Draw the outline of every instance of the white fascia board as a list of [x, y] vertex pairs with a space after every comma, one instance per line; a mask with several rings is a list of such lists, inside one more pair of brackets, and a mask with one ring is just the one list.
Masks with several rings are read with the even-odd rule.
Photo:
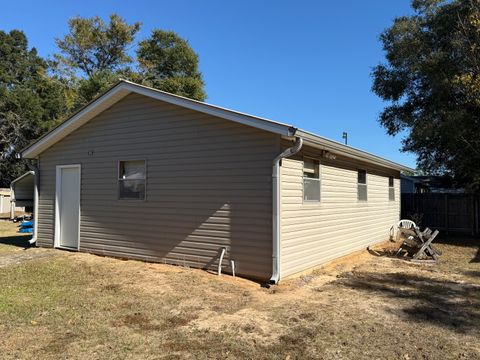
[[74, 131], [100, 113], [107, 109], [130, 93], [120, 85], [122, 84], [118, 84], [79, 111], [75, 114], [35, 142], [26, 148], [21, 153], [22, 158], [35, 158], [42, 152]]
[[22, 157], [27, 158], [35, 158], [42, 152], [71, 133], [108, 108], [129, 94], [134, 93], [142, 95], [185, 108], [200, 112], [260, 129], [284, 136], [290, 136], [294, 134], [296, 129], [289, 125], [280, 123], [223, 108], [183, 97], [122, 80], [116, 85], [54, 129], [26, 148], [21, 153]]
[[286, 124], [240, 112], [199, 101], [172, 94], [166, 92], [130, 82], [124, 80], [124, 84], [128, 87], [130, 91], [185, 108], [214, 116], [246, 125], [261, 129], [284, 136], [292, 136], [296, 130], [293, 126]]
[[297, 130], [296, 136], [302, 137], [306, 145], [323, 149], [330, 151], [334, 154], [337, 154], [376, 165], [382, 166], [384, 167], [401, 171], [413, 172], [414, 169], [370, 153], [323, 137], [301, 130]]

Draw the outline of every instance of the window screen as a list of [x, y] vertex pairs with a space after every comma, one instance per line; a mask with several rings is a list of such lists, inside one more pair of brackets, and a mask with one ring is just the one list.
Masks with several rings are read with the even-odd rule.
[[143, 200], [145, 199], [146, 167], [146, 162], [143, 160], [135, 160], [131, 161], [119, 161], [119, 174], [118, 178], [119, 186], [119, 199], [132, 199]]
[[367, 181], [366, 171], [364, 170], [358, 170], [358, 173], [357, 178], [358, 176], [357, 185], [357, 199], [361, 201], [366, 201], [367, 199]]
[[311, 159], [304, 159], [303, 179], [304, 197], [304, 201], [309, 201], [316, 202], [320, 201], [320, 188], [321, 188], [319, 172], [319, 162], [315, 160]]
[[389, 187], [389, 200], [391, 201], [395, 201], [395, 192], [394, 183], [394, 179], [393, 177], [389, 177], [388, 181]]

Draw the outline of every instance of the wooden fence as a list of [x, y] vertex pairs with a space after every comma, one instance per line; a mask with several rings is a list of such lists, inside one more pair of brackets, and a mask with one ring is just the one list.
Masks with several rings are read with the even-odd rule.
[[480, 221], [479, 206], [479, 197], [474, 195], [466, 194], [453, 194], [426, 193], [422, 194], [401, 194], [401, 218], [413, 220], [423, 227], [428, 227], [446, 232], [459, 233], [468, 233], [474, 235], [479, 235], [479, 225]]

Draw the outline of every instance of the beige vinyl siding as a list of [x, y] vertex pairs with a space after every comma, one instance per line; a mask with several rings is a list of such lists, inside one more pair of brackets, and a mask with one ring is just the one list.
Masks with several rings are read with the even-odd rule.
[[[54, 231], [55, 166], [66, 164], [81, 164], [81, 208], [80, 251], [205, 268], [216, 268], [220, 247], [226, 246], [228, 250], [224, 262], [225, 267], [234, 258], [238, 274], [266, 279], [271, 275], [271, 164], [280, 149], [278, 136], [267, 132], [171, 105], [136, 94], [131, 94], [41, 154], [40, 159], [40, 183], [38, 229], [38, 245], [53, 246]], [[146, 201], [118, 200], [118, 164], [119, 160], [146, 160]]]
[[[321, 152], [305, 148], [300, 156], [282, 160], [281, 175], [281, 271], [282, 277], [294, 274], [357, 250], [366, 248], [370, 244], [382, 241], [389, 237], [390, 229], [399, 219], [400, 207], [400, 187], [399, 172], [353, 161], [339, 156], [333, 161], [321, 157]], [[302, 154], [320, 159], [321, 194], [319, 202], [303, 202], [303, 162]], [[368, 201], [357, 201], [357, 169], [367, 170], [367, 181]], [[394, 176], [395, 201], [389, 201], [388, 176]]]

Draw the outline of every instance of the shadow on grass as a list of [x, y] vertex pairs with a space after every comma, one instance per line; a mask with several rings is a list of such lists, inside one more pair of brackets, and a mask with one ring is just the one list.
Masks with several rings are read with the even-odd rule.
[[480, 246], [479, 248], [476, 255], [475, 256], [470, 262], [471, 263], [480, 263]]
[[32, 235], [18, 235], [14, 236], [0, 237], [0, 244], [2, 244], [14, 246], [21, 247], [25, 249], [29, 248], [32, 246], [29, 242], [29, 241], [32, 237]]
[[338, 280], [336, 284], [367, 293], [365, 295], [380, 294], [393, 299], [392, 304], [399, 309], [394, 311], [396, 315], [407, 318], [411, 321], [426, 322], [461, 333], [479, 332], [480, 326], [480, 286], [439, 280], [414, 274], [396, 273], [381, 274], [368, 272], [358, 272]]
[[466, 275], [469, 276], [476, 277], [480, 277], [480, 271], [466, 271], [462, 273]]
[[466, 247], [477, 248], [477, 252], [475, 256], [468, 262], [473, 263], [480, 263], [480, 238], [471, 236], [448, 236], [444, 235], [435, 240], [435, 243], [440, 244], [459, 246]]
[[464, 235], [446, 235], [441, 232], [439, 236], [435, 238], [434, 243], [466, 247], [480, 247], [480, 238], [472, 236]]

